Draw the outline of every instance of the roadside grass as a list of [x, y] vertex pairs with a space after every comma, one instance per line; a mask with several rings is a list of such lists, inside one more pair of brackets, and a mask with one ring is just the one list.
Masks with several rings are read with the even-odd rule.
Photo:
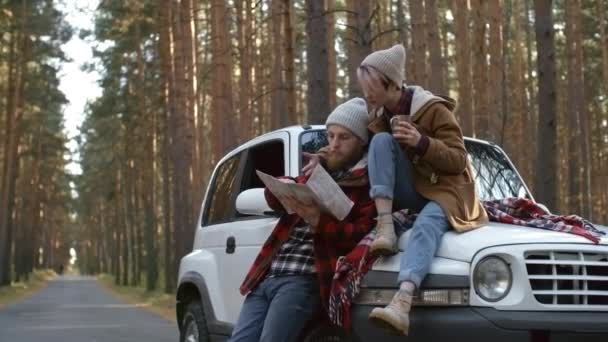
[[45, 287], [50, 279], [54, 278], [57, 274], [52, 270], [35, 270], [30, 276], [27, 282], [19, 281], [21, 282], [14, 282], [9, 286], [4, 286], [0, 287], [0, 308], [25, 299], [33, 295]]
[[102, 287], [118, 298], [130, 304], [137, 305], [162, 317], [172, 322], [176, 322], [175, 311], [175, 294], [166, 294], [160, 290], [156, 290], [151, 292], [146, 291], [145, 287], [118, 286], [114, 282], [114, 276], [107, 274], [99, 274], [97, 278]]

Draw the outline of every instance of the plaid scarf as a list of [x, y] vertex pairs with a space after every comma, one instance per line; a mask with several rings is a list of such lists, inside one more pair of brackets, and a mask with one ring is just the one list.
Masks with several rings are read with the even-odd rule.
[[[578, 216], [572, 215], [564, 216], [552, 215], [530, 200], [521, 198], [507, 198], [502, 200], [484, 201], [482, 203], [488, 214], [490, 221], [524, 226], [574, 234], [584, 237], [597, 244], [599, 240], [605, 233], [597, 229], [589, 222]], [[376, 234], [376, 230], [372, 229], [349, 254], [338, 259], [331, 287], [328, 312], [332, 323], [348, 330], [351, 328], [351, 308], [352, 300], [358, 293], [360, 289], [360, 282], [376, 260], [369, 252], [370, 246]], [[393, 213], [393, 218], [397, 235], [400, 235], [412, 226], [418, 214], [405, 209]]]

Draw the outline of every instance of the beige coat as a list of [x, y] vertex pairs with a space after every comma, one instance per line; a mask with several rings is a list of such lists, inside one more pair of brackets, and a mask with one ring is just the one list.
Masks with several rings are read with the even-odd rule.
[[[419, 87], [412, 87], [414, 91], [411, 108], [411, 113], [395, 113], [399, 114], [410, 114], [414, 125], [422, 135], [426, 135], [429, 139], [429, 146], [425, 154], [421, 156], [416, 155], [411, 148], [404, 148], [414, 167], [414, 186], [416, 191], [425, 198], [437, 202], [443, 209], [452, 227], [459, 233], [479, 227], [488, 221], [488, 217], [477, 196], [471, 167], [465, 147], [462, 132], [452, 111], [455, 106], [454, 100], [446, 97], [438, 97]], [[368, 127], [373, 133], [384, 132], [390, 132], [388, 117], [382, 108], [370, 113], [370, 123]]]

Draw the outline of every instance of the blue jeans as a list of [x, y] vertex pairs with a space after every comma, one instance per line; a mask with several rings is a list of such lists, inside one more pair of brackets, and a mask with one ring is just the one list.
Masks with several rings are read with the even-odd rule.
[[319, 284], [316, 275], [303, 275], [301, 276], [286, 276], [271, 278], [266, 278], [246, 297], [233, 333], [229, 341], [233, 342], [240, 341], [291, 341], [300, 334], [305, 325], [320, 308]]
[[407, 158], [400, 146], [390, 133], [378, 133], [371, 140], [368, 157], [369, 159], [370, 197], [392, 199], [395, 207], [399, 209], [411, 209], [419, 214], [413, 225], [405, 253], [401, 257], [400, 270], [398, 279], [399, 283], [406, 281], [412, 281], [418, 288], [429, 270], [432, 261], [443, 235], [450, 228], [445, 214], [440, 206], [436, 202], [428, 200], [415, 191], [413, 180], [413, 169], [411, 161]]

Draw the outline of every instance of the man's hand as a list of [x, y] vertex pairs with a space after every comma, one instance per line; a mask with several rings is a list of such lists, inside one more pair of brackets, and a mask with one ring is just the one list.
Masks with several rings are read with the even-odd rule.
[[316, 227], [319, 221], [320, 215], [320, 210], [317, 204], [313, 201], [308, 202], [304, 202], [292, 196], [288, 196], [283, 198], [284, 205], [288, 206], [290, 208], [299, 216], [313, 227]]
[[303, 167], [302, 172], [303, 172], [305, 176], [310, 176], [315, 168], [320, 162], [320, 156], [317, 154], [313, 154], [305, 152], [301, 152], [303, 156], [308, 159], [308, 163]]
[[411, 124], [408, 122], [401, 121], [396, 123], [393, 129], [393, 136], [398, 143], [402, 145], [412, 147], [416, 147], [421, 139], [421, 135], [417, 129]]

